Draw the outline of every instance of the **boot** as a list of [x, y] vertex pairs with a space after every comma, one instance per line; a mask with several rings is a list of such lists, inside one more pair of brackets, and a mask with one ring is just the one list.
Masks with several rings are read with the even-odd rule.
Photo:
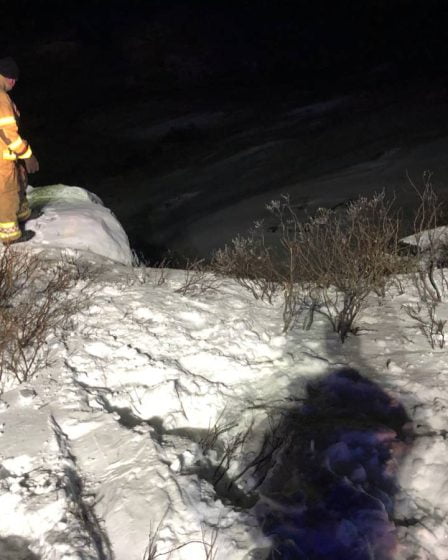
[[30, 220], [33, 220], [38, 218], [42, 216], [43, 215], [43, 211], [39, 209], [31, 209], [29, 214], [25, 217], [18, 215], [18, 221], [21, 225], [22, 224]]
[[20, 237], [14, 240], [10, 241], [4, 241], [2, 242], [4, 246], [8, 246], [28, 241], [30, 240], [36, 235], [34, 231], [30, 230], [25, 230]]

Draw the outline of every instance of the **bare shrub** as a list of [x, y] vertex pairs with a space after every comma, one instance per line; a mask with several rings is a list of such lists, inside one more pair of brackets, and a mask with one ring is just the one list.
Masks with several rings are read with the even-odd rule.
[[253, 430], [253, 421], [246, 429], [233, 435], [229, 435], [223, 443], [223, 451], [219, 462], [214, 469], [213, 479], [213, 483], [216, 487], [222, 479], [227, 476], [232, 465], [236, 463], [237, 459], [243, 452], [246, 445], [250, 440]]
[[218, 552], [218, 548], [217, 546], [220, 528], [219, 524], [211, 529], [207, 537], [207, 531], [203, 524], [201, 524], [201, 528], [202, 542], [204, 550], [204, 560], [216, 560]]
[[184, 277], [181, 286], [175, 290], [175, 292], [185, 296], [187, 295], [194, 296], [217, 291], [219, 284], [218, 279], [211, 268], [206, 265], [203, 259], [196, 259], [186, 263], [184, 270]]
[[237, 426], [235, 422], [229, 423], [225, 422], [223, 418], [224, 416], [225, 408], [220, 414], [214, 424], [209, 426], [204, 435], [200, 439], [198, 443], [204, 455], [208, 453], [209, 451], [218, 447], [220, 440], [221, 436], [229, 432]]
[[85, 287], [91, 287], [94, 283], [100, 279], [105, 270], [105, 266], [101, 264], [99, 265], [73, 254], [72, 250], [66, 250], [61, 253], [60, 257], [56, 260], [50, 260], [43, 262], [42, 259], [38, 259], [41, 269], [50, 266], [63, 267], [71, 276], [73, 281], [84, 283]]
[[423, 174], [422, 185], [418, 186], [408, 177], [409, 181], [417, 196], [418, 202], [413, 221], [413, 236], [404, 240], [413, 247], [414, 259], [414, 267], [410, 274], [411, 280], [419, 296], [419, 302], [402, 306], [408, 316], [414, 321], [433, 349], [445, 347], [445, 328], [448, 317], [440, 318], [446, 306], [442, 305], [446, 298], [448, 287], [448, 281], [445, 268], [448, 261], [448, 227], [443, 225], [447, 216], [446, 206], [435, 191], [432, 184], [432, 173], [428, 171]]
[[[343, 342], [349, 333], [357, 333], [355, 322], [359, 314], [364, 307], [367, 297], [371, 292], [384, 293], [387, 283], [393, 274], [399, 271], [398, 246], [399, 218], [392, 210], [392, 203], [386, 202], [384, 192], [370, 198], [362, 197], [350, 203], [342, 210], [319, 209], [314, 217], [302, 223], [292, 209], [288, 199], [271, 206], [272, 211], [278, 216], [281, 226], [282, 236], [281, 240], [294, 267], [290, 266], [292, 274], [291, 281], [295, 280], [301, 285], [303, 305], [325, 315]], [[291, 307], [290, 315], [296, 312], [297, 307]], [[295, 290], [291, 285], [290, 292]]]
[[168, 513], [169, 509], [168, 507], [167, 509], [157, 525], [155, 527], [150, 521], [148, 536], [148, 543], [144, 553], [143, 560], [155, 560], [155, 558], [159, 557], [164, 555], [168, 560], [171, 555], [172, 549], [164, 553], [158, 553], [158, 545], [159, 535], [161, 528]]
[[426, 300], [423, 304], [418, 303], [405, 305], [403, 307], [408, 316], [416, 322], [420, 330], [429, 343], [432, 349], [438, 348], [443, 349], [445, 346], [445, 327], [448, 320], [438, 317], [438, 304], [435, 302]]
[[220, 419], [208, 430], [206, 435], [199, 443], [205, 456], [212, 448], [216, 453], [217, 460], [214, 465], [210, 480], [215, 487], [222, 484], [224, 491], [229, 492], [239, 481], [256, 478], [257, 482], [250, 490], [251, 494], [261, 485], [275, 460], [276, 453], [285, 443], [284, 435], [279, 432], [279, 422], [272, 415], [268, 415], [268, 427], [265, 431], [261, 442], [256, 451], [248, 448], [254, 437], [254, 420], [242, 430], [234, 432], [235, 423], [224, 423]]
[[[447, 227], [443, 225], [447, 214], [445, 205], [434, 190], [431, 181], [432, 176], [431, 172], [424, 172], [422, 188], [417, 186], [408, 178], [418, 198], [419, 203], [414, 217], [413, 228], [414, 247], [417, 266], [413, 276], [414, 283], [422, 299], [429, 299], [436, 302], [441, 302], [448, 285], [447, 279], [443, 267], [447, 263], [448, 249], [448, 236]], [[438, 268], [440, 270], [441, 280], [438, 284], [435, 278], [435, 272]]]
[[204, 560], [215, 560], [217, 555], [217, 543], [220, 530], [220, 526], [219, 521], [217, 526], [210, 529], [208, 536], [207, 534], [207, 530], [202, 523], [201, 526], [201, 539], [199, 540], [193, 539], [164, 551], [159, 552], [158, 547], [159, 536], [163, 524], [170, 508], [168, 508], [156, 526], [150, 523], [148, 538], [148, 543], [142, 560], [154, 560], [163, 557], [167, 560], [169, 560], [174, 552], [195, 543], [198, 544], [202, 544], [204, 551]]
[[231, 484], [234, 484], [245, 476], [250, 472], [252, 479], [256, 479], [257, 483], [251, 487], [251, 492], [255, 491], [264, 481], [276, 459], [276, 454], [287, 442], [284, 435], [280, 429], [280, 423], [271, 414], [268, 418], [268, 427], [264, 432], [262, 441], [260, 447], [256, 453], [236, 475], [231, 478]]
[[401, 264], [398, 255], [398, 236], [400, 221], [397, 214], [392, 210], [392, 203], [386, 201], [384, 192], [369, 198], [361, 197], [340, 210], [319, 209], [314, 216], [302, 222], [286, 195], [280, 200], [271, 202], [268, 208], [278, 221], [279, 240], [277, 244], [268, 246], [258, 226], [247, 238], [237, 238], [231, 247], [227, 247], [215, 255], [214, 264], [217, 270], [234, 277], [257, 298], [271, 300], [277, 290], [281, 290], [283, 297], [283, 322], [285, 331], [291, 328], [299, 317], [306, 313], [303, 328], [310, 328], [316, 311], [326, 316], [343, 342], [348, 334], [358, 332], [355, 323], [371, 291], [382, 295], [392, 275], [400, 271]]
[[274, 296], [280, 288], [280, 278], [276, 269], [272, 255], [272, 248], [267, 246], [263, 231], [263, 224], [260, 222], [255, 224], [254, 229], [250, 231], [247, 237], [238, 236], [232, 240], [231, 245], [217, 251], [214, 255], [212, 262], [212, 268], [219, 274], [232, 277], [244, 288], [250, 291], [256, 299], [266, 300], [271, 304]]
[[135, 256], [133, 252], [134, 257], [133, 264], [133, 271], [134, 273], [131, 280], [131, 284], [136, 279], [141, 285], [150, 284], [154, 287], [160, 287], [166, 284], [168, 277], [168, 270], [171, 262], [168, 257], [154, 263], [151, 263]]
[[15, 251], [9, 247], [5, 247], [0, 257], [0, 307], [8, 307], [15, 295], [21, 292], [34, 276], [39, 264], [37, 256], [24, 252]]
[[28, 380], [40, 369], [48, 363], [48, 349], [46, 345], [49, 336], [59, 334], [70, 325], [73, 315], [88, 302], [89, 296], [71, 293], [79, 278], [77, 269], [73, 269], [64, 259], [52, 264], [44, 263], [36, 256], [6, 247], [0, 256], [0, 382], [4, 382], [8, 376], [13, 378], [20, 383]]

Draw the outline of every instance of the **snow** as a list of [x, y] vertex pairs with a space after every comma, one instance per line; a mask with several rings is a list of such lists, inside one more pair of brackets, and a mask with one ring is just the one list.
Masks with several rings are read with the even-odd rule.
[[124, 264], [130, 265], [132, 261], [132, 255], [126, 234], [110, 210], [105, 207], [97, 196], [80, 187], [69, 186], [58, 184], [38, 188], [28, 187], [28, 196], [32, 207], [37, 211], [41, 211], [42, 215], [38, 220], [29, 222], [36, 234], [30, 242], [32, 246], [46, 246], [54, 248], [68, 248], [95, 253]]
[[292, 110], [288, 112], [288, 116], [302, 118], [308, 118], [318, 116], [323, 114], [336, 108], [342, 107], [353, 99], [349, 95], [344, 97], [340, 97], [322, 102], [310, 104], [305, 106], [301, 106]]
[[170, 133], [176, 133], [184, 131], [199, 130], [206, 129], [221, 122], [225, 114], [222, 112], [216, 112], [212, 113], [201, 113], [185, 115], [168, 120], [164, 119], [160, 122], [146, 128], [141, 126], [137, 127], [126, 132], [127, 135], [132, 138], [151, 139], [159, 138]]
[[[158, 558], [177, 560], [263, 560], [275, 545], [279, 558], [448, 560], [448, 471], [447, 467], [448, 367], [444, 349], [433, 349], [402, 307], [417, 300], [416, 292], [405, 276], [400, 280], [405, 289], [391, 288], [383, 299], [373, 294], [361, 319], [362, 333], [342, 344], [323, 317], [316, 316], [311, 329], [282, 332], [281, 301], [259, 302], [231, 279], [221, 279], [214, 290], [181, 293], [187, 272], [130, 266], [132, 256], [124, 232], [112, 214], [87, 190], [60, 185], [30, 190], [31, 203], [43, 213], [26, 225], [37, 232], [32, 242], [16, 246], [51, 256], [71, 251], [91, 268], [93, 282], [87, 286], [80, 280], [74, 292], [90, 293], [90, 305], [78, 313], [75, 327], [61, 339], [49, 341], [52, 361], [25, 384], [5, 387], [0, 402], [0, 559], [57, 560], [143, 560], [152, 534]], [[280, 440], [266, 471], [247, 466], [258, 457], [266, 433]]]
[[401, 241], [406, 244], [413, 246], [418, 246], [419, 250], [423, 252], [428, 251], [433, 247], [435, 251], [438, 246], [443, 247], [446, 243], [448, 232], [448, 228], [445, 226], [441, 226], [430, 230], [426, 230], [419, 233], [418, 236], [414, 234], [403, 238]]
[[[425, 170], [433, 171], [433, 183], [442, 198], [446, 197], [448, 170], [445, 157], [448, 147], [447, 131], [441, 125], [447, 105], [430, 98], [435, 92], [425, 84], [419, 94], [385, 90], [368, 90], [344, 96], [327, 97], [312, 105], [299, 91], [279, 94], [269, 87], [269, 96], [259, 105], [254, 95], [249, 103], [215, 103], [213, 108], [225, 111], [222, 120], [209, 118], [208, 128], [194, 121], [191, 131], [186, 123], [182, 129], [182, 120], [211, 117], [216, 112], [202, 113], [195, 104], [176, 104], [176, 111], [164, 104], [165, 115], [152, 114], [153, 126], [166, 126], [183, 133], [162, 143], [167, 162], [156, 169], [149, 157], [147, 172], [140, 165], [131, 171], [137, 195], [128, 201], [116, 195], [121, 221], [137, 239], [163, 251], [166, 246], [179, 254], [195, 254], [205, 258], [237, 235], [248, 231], [256, 220], [273, 221], [266, 209], [267, 202], [288, 193], [302, 217], [313, 213], [318, 206], [338, 207], [363, 194], [370, 196], [384, 189], [391, 197], [396, 196], [403, 208], [415, 206], [418, 199], [409, 179], [419, 187]], [[151, 128], [133, 123], [127, 107], [119, 121], [129, 138], [138, 142]], [[107, 179], [99, 192], [110, 192], [112, 183], [120, 190], [123, 177], [115, 181]], [[133, 230], [135, 215], [144, 220]], [[148, 105], [141, 105], [140, 113], [148, 112]], [[147, 200], [144, 213], [139, 202]]]

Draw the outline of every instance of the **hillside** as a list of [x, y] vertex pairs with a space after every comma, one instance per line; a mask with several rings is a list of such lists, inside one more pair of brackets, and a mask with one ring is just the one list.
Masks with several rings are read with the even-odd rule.
[[[55, 202], [53, 186], [42, 208], [44, 214], [27, 225], [41, 234], [28, 249], [43, 257], [40, 281], [60, 262], [77, 272], [69, 297], [86, 303], [79, 308], [70, 327], [46, 340], [47, 362], [20, 384], [4, 369], [0, 411], [0, 510], [0, 557], [4, 560], [85, 560], [170, 558], [174, 560], [307, 558], [396, 560], [448, 558], [445, 534], [448, 500], [446, 423], [448, 378], [446, 351], [436, 335], [433, 349], [419, 326], [402, 308], [420, 300], [409, 277], [400, 277], [383, 296], [372, 294], [359, 320], [360, 331], [342, 343], [325, 317], [317, 314], [309, 331], [297, 326], [284, 334], [280, 294], [271, 303], [258, 300], [231, 279], [165, 268], [133, 267], [104, 253], [127, 254], [120, 224], [94, 197], [79, 189]], [[50, 224], [65, 219], [66, 235], [75, 234], [82, 246], [61, 248], [55, 241]], [[436, 279], [444, 286], [440, 271]]]

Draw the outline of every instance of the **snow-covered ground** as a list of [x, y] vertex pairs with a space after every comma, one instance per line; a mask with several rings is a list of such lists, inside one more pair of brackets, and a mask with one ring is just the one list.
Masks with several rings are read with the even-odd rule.
[[323, 317], [316, 316], [310, 331], [297, 327], [284, 335], [280, 299], [271, 304], [257, 300], [231, 279], [192, 279], [187, 271], [129, 266], [131, 255], [122, 228], [116, 219], [84, 190], [54, 186], [30, 196], [44, 213], [26, 226], [38, 232], [32, 243], [17, 245], [18, 250], [37, 250], [44, 257], [67, 248], [90, 267], [93, 281], [87, 288], [81, 279], [74, 293], [89, 290], [90, 302], [76, 317], [76, 327], [59, 340], [49, 340], [52, 363], [24, 384], [7, 389], [0, 398], [0, 558], [4, 560], [139, 560], [157, 558], [176, 560], [336, 559], [417, 560], [448, 560], [448, 395], [448, 365], [445, 349], [432, 349], [416, 324], [403, 311], [403, 305], [417, 301], [417, 295], [405, 277], [381, 299], [373, 294], [361, 319], [362, 332], [342, 344]]
[[[253, 91], [245, 100], [236, 95], [214, 99], [213, 95], [196, 101], [184, 99], [143, 101], [139, 106], [127, 105], [116, 108], [113, 115], [103, 114], [89, 118], [79, 124], [85, 134], [107, 135], [113, 145], [125, 138], [120, 157], [115, 153], [101, 155], [117, 165], [117, 171], [106, 161], [101, 168], [111, 175], [99, 177], [93, 188], [116, 213], [136, 247], [151, 257], [160, 258], [168, 249], [175, 253], [207, 257], [235, 236], [252, 228], [253, 222], [263, 219], [269, 222], [266, 204], [286, 193], [302, 213], [312, 213], [318, 205], [333, 207], [344, 204], [362, 194], [369, 195], [384, 190], [395, 195], [405, 210], [415, 203], [415, 193], [408, 178], [418, 185], [425, 170], [432, 170], [434, 186], [447, 197], [448, 169], [446, 157], [448, 138], [443, 124], [448, 118], [447, 90], [435, 84], [426, 83], [397, 91], [393, 85], [356, 91], [350, 94], [309, 96], [299, 89], [284, 91], [273, 88], [256, 96]], [[127, 153], [128, 157], [120, 166], [117, 161]], [[135, 114], [142, 115], [137, 123]]]

